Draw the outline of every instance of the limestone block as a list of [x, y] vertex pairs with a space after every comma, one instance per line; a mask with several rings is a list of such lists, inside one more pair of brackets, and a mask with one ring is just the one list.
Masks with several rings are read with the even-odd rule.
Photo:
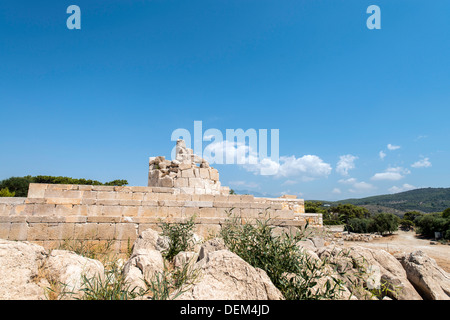
[[210, 171], [210, 179], [214, 181], [219, 181], [219, 174], [217, 169], [209, 169]]
[[136, 225], [132, 223], [118, 223], [120, 224], [116, 224], [116, 239], [120, 240], [135, 239], [137, 238], [137, 225]]
[[204, 184], [202, 179], [198, 178], [189, 178], [189, 187], [194, 188], [204, 188]]
[[21, 241], [27, 241], [28, 239], [28, 223], [11, 223], [9, 231], [8, 240]]
[[158, 214], [158, 207], [156, 206], [140, 206], [138, 210], [138, 216], [143, 217], [156, 217]]
[[194, 176], [196, 178], [200, 178], [200, 171], [199, 169], [201, 168], [193, 168]]
[[161, 187], [153, 187], [152, 190], [152, 192], [157, 193], [173, 193], [173, 188]]
[[48, 240], [48, 224], [46, 223], [30, 223], [28, 228], [27, 237], [27, 241], [31, 241]]
[[213, 202], [211, 201], [186, 201], [185, 203], [185, 207], [213, 207]]
[[106, 240], [111, 240], [115, 238], [115, 228], [116, 224], [114, 223], [99, 223], [98, 226], [98, 235], [99, 239]]
[[190, 161], [183, 161], [185, 162], [181, 162], [179, 165], [179, 169], [181, 170], [184, 170], [192, 168], [192, 165]]
[[194, 194], [194, 190], [195, 192], [194, 188], [187, 187], [183, 187], [179, 189], [181, 194]]
[[198, 169], [200, 178], [205, 179], [210, 179], [210, 173], [208, 169], [206, 168], [200, 168]]
[[184, 169], [186, 170], [182, 170], [181, 173], [182, 178], [195, 178], [194, 171], [193, 169]]
[[194, 188], [194, 192], [195, 194], [204, 195], [206, 194], [206, 190], [203, 188], [196, 188], [198, 187]]
[[129, 217], [133, 217], [138, 216], [139, 212], [139, 206], [122, 206], [121, 214], [124, 216]]
[[199, 211], [199, 217], [204, 217], [206, 218], [211, 217], [215, 217], [216, 215], [216, 208], [200, 208]]
[[192, 196], [188, 194], [177, 194], [176, 196], [176, 200], [187, 201], [192, 201]]
[[117, 195], [117, 193], [115, 192], [109, 192], [101, 191], [97, 193], [97, 199], [100, 200], [115, 200]]
[[97, 199], [97, 197], [98, 191], [83, 191], [82, 198], [82, 200], [89, 199]]
[[106, 216], [122, 216], [123, 208], [119, 206], [102, 206], [101, 213], [101, 215]]
[[166, 176], [160, 179], [162, 180], [159, 181], [159, 185], [162, 187], [173, 187], [174, 185], [173, 180], [170, 176]]
[[254, 196], [252, 195], [241, 195], [241, 201], [244, 202], [253, 202], [254, 200]]
[[85, 240], [98, 240], [98, 224], [96, 223], [77, 223], [75, 224], [74, 225], [74, 239]]
[[101, 186], [95, 185], [92, 187], [92, 191], [96, 191], [109, 192], [113, 192], [114, 190], [114, 186]]
[[119, 200], [104, 200], [98, 199], [96, 202], [97, 205], [108, 206], [118, 206], [119, 204]]
[[28, 194], [28, 198], [43, 198], [46, 190], [48, 186], [48, 184], [42, 184], [30, 183], [29, 185]]
[[78, 188], [78, 190], [83, 191], [92, 191], [93, 187], [92, 185], [79, 185]]
[[119, 203], [119, 205], [124, 206], [140, 206], [142, 203], [142, 201], [138, 200], [120, 200]]
[[131, 199], [134, 200], [143, 201], [145, 193], [141, 192], [133, 192], [132, 195]]
[[8, 223], [0, 223], [0, 239], [8, 239], [11, 223], [7, 222]]

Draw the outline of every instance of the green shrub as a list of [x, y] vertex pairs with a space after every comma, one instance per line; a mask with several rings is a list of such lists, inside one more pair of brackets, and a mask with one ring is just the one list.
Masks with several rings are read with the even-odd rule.
[[15, 196], [15, 192], [10, 192], [8, 188], [2, 188], [4, 189], [0, 189], [0, 197], [13, 197]]
[[114, 180], [109, 182], [103, 183], [95, 180], [85, 179], [74, 179], [69, 177], [65, 177], [43, 176], [25, 176], [23, 177], [13, 177], [0, 181], [0, 189], [8, 188], [10, 192], [14, 192], [16, 197], [27, 197], [30, 182], [31, 183], [37, 183], [60, 184], [92, 185], [120, 186], [126, 185], [128, 184], [127, 180]]
[[270, 217], [261, 214], [254, 224], [246, 222], [240, 217], [233, 215], [230, 209], [228, 220], [221, 227], [220, 233], [228, 249], [233, 252], [254, 267], [259, 268], [265, 271], [273, 283], [282, 293], [285, 299], [291, 300], [322, 299], [335, 299], [342, 287], [340, 280], [333, 278], [327, 278], [324, 290], [318, 290], [314, 288], [323, 277], [323, 272], [326, 262], [314, 260], [302, 251], [298, 250], [296, 243], [303, 238], [303, 232], [299, 230], [296, 234], [284, 233], [278, 236], [273, 235], [273, 228], [270, 224]]
[[369, 232], [374, 232], [378, 233], [382, 235], [386, 233], [391, 233], [398, 230], [399, 223], [399, 219], [396, 215], [389, 213], [379, 213], [372, 218], [369, 227]]
[[417, 218], [415, 221], [417, 227], [416, 232], [426, 237], [434, 237], [434, 232], [446, 232], [449, 228], [450, 219], [443, 218], [441, 214], [435, 213], [427, 214]]
[[344, 231], [348, 231], [356, 233], [369, 233], [370, 231], [370, 227], [371, 223], [373, 223], [371, 219], [363, 218], [351, 218], [353, 219], [349, 219], [348, 223], [344, 226]]
[[181, 251], [188, 251], [193, 245], [193, 231], [195, 224], [195, 216], [192, 216], [187, 222], [179, 223], [161, 223], [162, 235], [169, 237], [169, 248], [163, 252], [163, 256], [170, 261]]

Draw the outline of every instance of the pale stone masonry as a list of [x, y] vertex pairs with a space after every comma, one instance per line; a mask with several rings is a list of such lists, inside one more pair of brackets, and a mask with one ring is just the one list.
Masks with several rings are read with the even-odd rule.
[[194, 154], [192, 149], [186, 148], [184, 140], [178, 140], [176, 146], [176, 159], [171, 161], [162, 156], [154, 157], [149, 158], [149, 166], [148, 187], [173, 187], [178, 189], [180, 193], [193, 194], [203, 194], [224, 195], [229, 194], [229, 187], [222, 187], [219, 178], [219, 174], [217, 169], [212, 168], [206, 160]]
[[[281, 198], [258, 198], [251, 195], [230, 195], [228, 189], [220, 186], [218, 176], [203, 159], [195, 158], [193, 162], [201, 164], [198, 168], [178, 166], [176, 174], [181, 171], [181, 176], [172, 177], [173, 187], [155, 186], [144, 187], [132, 186], [117, 187], [109, 186], [43, 184], [30, 184], [28, 198], [0, 198], [0, 239], [36, 242], [48, 248], [53, 248], [62, 241], [69, 239], [103, 241], [115, 239], [118, 250], [124, 253], [142, 231], [150, 227], [157, 229], [161, 222], [180, 222], [185, 221], [195, 215], [196, 231], [199, 235], [206, 237], [218, 232], [222, 223], [229, 219], [230, 212], [243, 218], [249, 222], [261, 217], [261, 213], [266, 212], [270, 217], [273, 224], [291, 228], [302, 226], [308, 221], [311, 226], [322, 226], [322, 214], [304, 214], [304, 201], [291, 196], [285, 196]], [[149, 170], [160, 171], [156, 175], [172, 172], [173, 164], [163, 166]], [[188, 187], [176, 187], [177, 181], [183, 181], [184, 170], [190, 170], [187, 179]], [[189, 187], [191, 173], [200, 180], [195, 181], [199, 187]], [[163, 185], [163, 176], [159, 176], [151, 183]], [[154, 160], [153, 165], [162, 163], [166, 159]], [[183, 150], [185, 156], [193, 157], [191, 152]], [[204, 193], [200, 192], [195, 188], [203, 189]], [[199, 169], [208, 169], [206, 173]]]

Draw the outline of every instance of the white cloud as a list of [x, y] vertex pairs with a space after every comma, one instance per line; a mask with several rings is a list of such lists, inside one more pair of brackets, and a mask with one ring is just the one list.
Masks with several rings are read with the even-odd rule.
[[346, 179], [341, 179], [337, 182], [344, 184], [353, 184], [357, 182], [358, 181], [354, 178], [350, 178]]
[[387, 147], [389, 150], [396, 150], [400, 148], [400, 146], [392, 145], [393, 144], [388, 144]]
[[332, 191], [333, 194], [341, 194], [341, 190], [338, 188], [334, 188]]
[[404, 183], [401, 187], [394, 186], [388, 189], [390, 193], [396, 193], [410, 190], [415, 189], [416, 189], [416, 187], [412, 185]]
[[354, 161], [359, 158], [350, 154], [346, 155], [340, 156], [340, 160], [338, 162], [336, 168], [336, 172], [344, 176], [348, 176], [348, 171], [355, 168], [355, 166]]
[[422, 168], [431, 167], [432, 165], [428, 158], [424, 158], [424, 159], [418, 161], [412, 164], [411, 167], [416, 168]]
[[229, 183], [227, 183], [231, 186], [240, 187], [245, 187], [254, 189], [255, 188], [259, 188], [260, 185], [259, 184], [255, 182], [239, 181], [229, 181]]
[[293, 156], [288, 157], [284, 156], [280, 157], [280, 164], [279, 169], [277, 174], [284, 177], [301, 176], [303, 181], [309, 181], [317, 179], [317, 178], [326, 177], [330, 174], [332, 169], [330, 165], [326, 163], [316, 155], [305, 155], [300, 158]]
[[359, 182], [354, 183], [351, 189], [349, 189], [350, 192], [355, 193], [363, 193], [375, 190], [376, 188], [376, 187], [369, 183], [367, 183], [363, 181]]
[[293, 185], [298, 183], [298, 181], [292, 180], [287, 180], [281, 185]]
[[386, 153], [382, 151], [380, 151], [379, 154], [380, 159], [382, 160], [386, 157]]
[[[224, 141], [222, 142], [214, 142], [206, 147], [204, 153], [203, 157], [212, 164], [217, 163], [216, 159], [223, 159], [222, 163], [239, 164], [246, 170], [255, 174], [264, 175], [273, 175], [279, 177], [285, 177], [290, 178], [298, 176], [302, 181], [311, 181], [320, 178], [326, 177], [331, 173], [332, 169], [331, 165], [325, 162], [319, 157], [315, 155], [305, 155], [299, 158], [293, 156], [281, 156], [278, 162], [268, 158], [259, 159], [258, 154], [248, 146], [242, 143]], [[234, 159], [230, 162], [226, 159]]]
[[400, 167], [395, 167], [393, 168], [388, 168], [385, 172], [379, 173], [377, 173], [370, 179], [375, 181], [384, 180], [396, 181], [402, 179], [405, 175], [410, 173], [411, 172], [407, 169]]

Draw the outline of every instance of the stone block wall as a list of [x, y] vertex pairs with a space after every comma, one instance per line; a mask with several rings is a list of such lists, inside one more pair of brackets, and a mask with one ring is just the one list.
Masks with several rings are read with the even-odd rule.
[[307, 219], [311, 225], [321, 226], [322, 222], [321, 214], [304, 214], [304, 204], [302, 199], [256, 198], [251, 195], [229, 195], [191, 194], [181, 193], [178, 188], [158, 187], [127, 187], [72, 185], [30, 184], [28, 198], [0, 198], [0, 238], [12, 240], [31, 241], [49, 248], [54, 247], [61, 241], [69, 239], [104, 241], [115, 239], [116, 249], [125, 252], [129, 243], [133, 243], [139, 233], [148, 228], [158, 229], [161, 222], [183, 222], [195, 215], [196, 233], [204, 237], [217, 233], [220, 227], [229, 217], [230, 211], [250, 221], [260, 217], [260, 213], [266, 211], [272, 219], [272, 224], [288, 227], [297, 227], [305, 225]]
[[179, 189], [179, 193], [192, 194], [202, 194], [225, 195], [229, 194], [230, 189], [227, 187], [222, 187], [219, 178], [219, 173], [217, 169], [212, 168], [206, 160], [194, 154], [192, 149], [187, 149], [184, 140], [178, 140], [176, 146], [176, 160], [166, 160], [164, 156], [152, 157], [149, 160], [149, 164], [148, 187], [166, 187]]

